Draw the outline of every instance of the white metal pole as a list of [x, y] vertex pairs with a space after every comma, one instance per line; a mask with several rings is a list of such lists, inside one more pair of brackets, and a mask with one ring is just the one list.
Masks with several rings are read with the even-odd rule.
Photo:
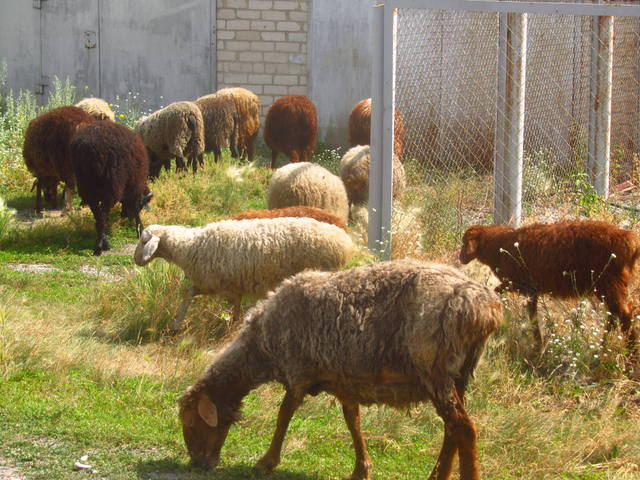
[[527, 14], [501, 13], [499, 19], [497, 110], [494, 168], [494, 223], [510, 223], [515, 226], [519, 225], [522, 213], [522, 187], [525, 101], [527, 24]]
[[395, 10], [383, 4], [375, 6], [372, 32], [373, 56], [372, 104], [371, 123], [371, 162], [369, 178], [369, 210], [368, 243], [369, 249], [384, 259], [390, 258], [391, 250], [392, 179], [392, 167], [395, 97], [395, 63], [396, 17]]
[[590, 181], [598, 194], [604, 198], [608, 197], [609, 187], [610, 141], [611, 131], [611, 114], [613, 47], [613, 16], [599, 16], [592, 19], [592, 52], [590, 90], [590, 101], [587, 167]]

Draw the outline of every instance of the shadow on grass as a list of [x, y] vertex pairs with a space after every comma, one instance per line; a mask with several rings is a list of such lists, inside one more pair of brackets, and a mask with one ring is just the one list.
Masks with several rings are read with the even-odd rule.
[[217, 468], [213, 470], [204, 470], [182, 462], [178, 461], [174, 458], [168, 458], [160, 460], [152, 460], [139, 462], [136, 468], [138, 477], [145, 480], [172, 480], [205, 479], [233, 480], [258, 479], [267, 478], [270, 480], [321, 480], [321, 477], [300, 472], [295, 472], [277, 468], [273, 473], [266, 475], [259, 473], [251, 465], [237, 465]]

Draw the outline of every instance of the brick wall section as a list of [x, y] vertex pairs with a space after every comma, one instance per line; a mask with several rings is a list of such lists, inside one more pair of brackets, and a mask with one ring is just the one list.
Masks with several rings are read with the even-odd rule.
[[218, 88], [231, 87], [245, 87], [260, 96], [263, 119], [267, 109], [275, 99], [288, 94], [307, 94], [307, 53], [308, 7], [307, 0], [217, 0], [217, 80]]

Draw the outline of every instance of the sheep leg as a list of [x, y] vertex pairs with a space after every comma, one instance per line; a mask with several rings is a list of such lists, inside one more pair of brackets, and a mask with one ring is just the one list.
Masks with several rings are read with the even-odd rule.
[[42, 211], [42, 189], [40, 185], [36, 179], [36, 213], [40, 214]]
[[615, 318], [618, 318], [621, 326], [621, 331], [625, 337], [626, 347], [630, 352], [634, 352], [636, 347], [636, 335], [632, 325], [632, 312], [627, 301], [628, 291], [628, 287], [618, 284], [603, 296], [608, 309], [611, 314], [608, 318], [605, 329], [605, 339], [614, 327]]
[[301, 404], [304, 398], [304, 394], [295, 393], [287, 389], [278, 413], [276, 429], [268, 450], [257, 463], [255, 468], [264, 473], [270, 473], [278, 465], [280, 461], [282, 445], [291, 419], [294, 413]]
[[106, 221], [110, 208], [104, 203], [101, 205], [97, 203], [93, 203], [89, 205], [95, 220], [96, 226], [97, 238], [93, 254], [95, 256], [100, 256], [103, 250], [110, 250], [110, 245], [106, 236]]
[[444, 420], [445, 435], [442, 447], [436, 464], [430, 476], [430, 480], [446, 480], [450, 478], [453, 460], [457, 450], [459, 454], [460, 480], [480, 480], [479, 469], [477, 459], [476, 430], [475, 426], [465, 410], [462, 398], [454, 387], [450, 388], [449, 394], [439, 399], [434, 399], [434, 404], [437, 412]]
[[180, 156], [176, 157], [176, 171], [182, 171], [186, 170], [186, 167], [185, 162], [183, 157], [178, 157]]
[[342, 403], [342, 408], [344, 417], [352, 437], [356, 457], [355, 468], [349, 480], [367, 480], [371, 478], [372, 463], [368, 454], [365, 441], [361, 429], [359, 404], [348, 404]]
[[176, 332], [179, 330], [180, 326], [193, 299], [193, 297], [201, 293], [197, 287], [191, 286], [187, 291], [186, 296], [181, 303], [179, 307], [175, 317], [172, 326], [172, 331]]
[[271, 156], [271, 168], [274, 169], [276, 165], [277, 155], [278, 157], [278, 153], [277, 151], [272, 149]]
[[68, 211], [71, 210], [74, 193], [75, 188], [69, 186], [65, 184], [64, 191], [64, 210]]
[[233, 303], [232, 324], [237, 325], [241, 318], [242, 314], [242, 309], [241, 302], [242, 298], [239, 296], [234, 298]]
[[220, 162], [222, 153], [220, 148], [217, 147], [213, 149], [214, 157], [214, 162], [216, 163]]

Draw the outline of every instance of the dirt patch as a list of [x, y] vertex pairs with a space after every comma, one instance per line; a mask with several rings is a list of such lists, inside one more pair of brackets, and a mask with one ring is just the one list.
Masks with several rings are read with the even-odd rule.
[[23, 480], [23, 478], [18, 471], [14, 468], [6, 465], [6, 461], [2, 458], [0, 458], [0, 480]]
[[103, 255], [122, 255], [133, 256], [137, 243], [129, 243], [131, 244], [126, 244], [121, 247], [122, 248], [107, 251], [103, 252]]
[[63, 270], [52, 266], [48, 264], [42, 263], [34, 263], [30, 264], [24, 263], [20, 263], [18, 264], [6, 264], [7, 267], [18, 271], [34, 273], [40, 273], [59, 272]]

